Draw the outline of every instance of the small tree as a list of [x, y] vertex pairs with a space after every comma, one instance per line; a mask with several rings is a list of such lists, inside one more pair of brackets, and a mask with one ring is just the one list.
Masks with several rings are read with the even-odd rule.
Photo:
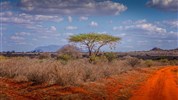
[[106, 45], [109, 45], [111, 49], [114, 48], [116, 43], [120, 40], [121, 40], [121, 38], [113, 36], [106, 34], [105, 34], [90, 33], [86, 34], [82, 34], [70, 36], [69, 40], [70, 42], [79, 43], [87, 48], [87, 49], [90, 57], [93, 53], [95, 56], [99, 54], [102, 47]]

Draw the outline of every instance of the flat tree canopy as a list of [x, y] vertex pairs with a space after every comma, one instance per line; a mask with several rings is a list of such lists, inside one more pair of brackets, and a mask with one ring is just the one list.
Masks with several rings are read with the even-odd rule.
[[89, 56], [93, 55], [91, 54], [98, 55], [100, 52], [101, 47], [106, 46], [104, 45], [109, 45], [111, 49], [116, 46], [114, 45], [119, 41], [122, 39], [120, 37], [116, 37], [108, 34], [104, 34], [92, 33], [85, 33], [87, 34], [82, 34], [74, 35], [69, 37], [69, 41], [75, 43], [80, 43], [80, 44], [85, 46], [88, 50]]

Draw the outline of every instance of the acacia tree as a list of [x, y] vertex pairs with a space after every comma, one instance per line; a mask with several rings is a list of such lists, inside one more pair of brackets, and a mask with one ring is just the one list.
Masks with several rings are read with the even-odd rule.
[[75, 43], [79, 43], [87, 48], [89, 55], [90, 57], [93, 53], [93, 55], [97, 55], [99, 54], [102, 47], [107, 45], [111, 48], [109, 49], [115, 48], [115, 44], [122, 39], [119, 37], [117, 37], [106, 34], [90, 33], [86, 33], [88, 34], [82, 34], [74, 35], [69, 37], [69, 41]]

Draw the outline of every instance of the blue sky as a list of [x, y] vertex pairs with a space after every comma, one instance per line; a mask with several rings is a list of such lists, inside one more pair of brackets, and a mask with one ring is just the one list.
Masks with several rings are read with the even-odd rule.
[[[95, 32], [100, 33], [105, 33], [120, 37], [122, 38], [122, 42], [118, 43], [116, 49], [113, 51], [127, 51], [144, 50], [148, 50], [154, 47], [159, 47], [165, 49], [170, 49], [178, 47], [178, 39], [177, 41], [178, 33], [178, 0], [82, 0], [18, 0], [1, 0], [0, 4], [1, 6], [0, 18], [1, 20], [1, 28], [0, 28], [2, 37], [1, 40], [1, 50], [5, 51], [9, 51], [13, 50], [18, 51], [30, 51], [39, 46], [52, 45], [63, 45], [68, 44], [67, 38], [72, 35], [83, 33]], [[108, 50], [107, 47], [102, 50]]]

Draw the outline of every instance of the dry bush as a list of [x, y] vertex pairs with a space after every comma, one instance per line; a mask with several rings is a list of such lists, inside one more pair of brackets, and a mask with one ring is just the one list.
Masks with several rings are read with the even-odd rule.
[[140, 59], [133, 57], [127, 57], [126, 59], [126, 63], [132, 67], [136, 67], [135, 66], [140, 64], [141, 63]]
[[39, 56], [39, 59], [46, 59], [51, 58], [51, 54], [47, 52], [43, 52], [45, 53], [41, 53]]
[[43, 60], [37, 59], [32, 59], [23, 57], [19, 58], [11, 58], [6, 60], [0, 61], [0, 76], [2, 77], [6, 77], [13, 78], [19, 82], [30, 81], [34, 83], [35, 84], [47, 83], [50, 85], [55, 84], [64, 85], [62, 86], [71, 85], [78, 85], [84, 82], [90, 82], [94, 81], [114, 75], [119, 74], [130, 69], [130, 67], [126, 67], [124, 61], [114, 61], [111, 63], [104, 62], [100, 62], [96, 64], [92, 64], [88, 62], [88, 59], [83, 59], [73, 60], [69, 61], [66, 65], [60, 64], [62, 63], [58, 61], [53, 59], [41, 59]]
[[172, 60], [168, 62], [171, 64], [169, 65], [178, 65], [178, 60]]
[[22, 75], [17, 75], [19, 76], [15, 76], [14, 79], [16, 82], [28, 82], [29, 81], [27, 77]]
[[57, 52], [59, 56], [64, 55], [70, 55], [72, 58], [76, 59], [77, 58], [81, 58], [82, 56], [80, 52], [80, 49], [75, 46], [71, 45], [65, 45], [65, 46], [57, 51]]
[[3, 60], [7, 59], [6, 58], [5, 56], [1, 56], [0, 54], [0, 61]]
[[144, 62], [145, 66], [150, 67], [154, 65], [154, 61], [152, 60], [145, 60]]

